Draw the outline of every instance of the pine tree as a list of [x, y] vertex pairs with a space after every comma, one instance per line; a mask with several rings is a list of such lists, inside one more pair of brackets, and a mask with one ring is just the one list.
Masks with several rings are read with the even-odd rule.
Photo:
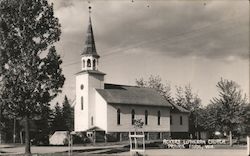
[[64, 128], [64, 124], [65, 122], [63, 120], [62, 113], [62, 109], [59, 104], [58, 102], [57, 102], [53, 110], [53, 115], [52, 126], [52, 130], [53, 132], [62, 130], [66, 130]]
[[36, 122], [36, 123], [38, 134], [35, 136], [37, 143], [42, 144], [49, 144], [49, 136], [51, 132], [51, 115], [52, 111], [49, 104], [48, 104], [44, 106], [43, 105], [41, 112], [42, 112], [41, 116]]
[[63, 103], [62, 112], [62, 117], [65, 124], [64, 125], [64, 129], [68, 131], [72, 131], [73, 129], [73, 108], [72, 108], [66, 95], [65, 95]]
[[189, 119], [189, 132], [194, 136], [199, 137], [195, 135], [195, 133], [201, 130], [203, 126], [202, 127], [202, 122], [204, 122], [200, 120], [203, 118], [200, 118], [202, 110], [201, 105], [201, 99], [199, 98], [197, 94], [193, 93], [192, 89], [190, 85], [188, 85], [184, 87], [184, 89], [181, 87], [176, 87], [176, 94], [175, 103], [180, 106], [186, 109], [190, 112]]
[[185, 108], [186, 107], [185, 102], [186, 104], [185, 99], [185, 97], [184, 92], [182, 87], [178, 86], [176, 88], [176, 95], [175, 93], [176, 96], [174, 101], [176, 105], [177, 103], [177, 105]]

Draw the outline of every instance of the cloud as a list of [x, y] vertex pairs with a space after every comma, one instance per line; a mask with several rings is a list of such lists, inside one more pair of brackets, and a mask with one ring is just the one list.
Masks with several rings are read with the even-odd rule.
[[67, 7], [72, 6], [73, 6], [74, 2], [75, 1], [77, 0], [47, 0], [52, 3], [53, 3], [56, 10]]
[[[109, 1], [97, 0], [91, 1], [92, 11], [92, 20], [97, 49], [98, 53], [101, 57], [99, 69], [107, 73], [107, 80], [113, 83], [131, 83], [138, 76], [150, 74], [160, 74], [164, 78], [172, 81], [176, 83], [185, 83], [189, 81], [193, 81], [196, 87], [201, 90], [205, 99], [209, 99], [216, 88], [211, 88], [216, 82], [218, 77], [224, 77], [239, 81], [248, 93], [248, 73], [249, 31], [249, 6], [247, 1], [224, 1], [212, 0], [206, 1], [204, 6], [204, 1], [185, 1], [181, 0], [161, 1], [143, 1], [137, 0], [133, 3], [129, 0], [109, 0]], [[75, 85], [73, 75], [80, 70], [80, 54], [84, 46], [85, 36], [88, 24], [88, 5], [87, 1], [79, 0], [49, 0], [54, 2], [55, 14], [59, 19], [62, 26], [62, 34], [60, 42], [56, 44], [58, 52], [63, 56], [63, 72], [67, 78], [65, 84], [64, 93], [74, 98], [74, 91], [71, 87]], [[146, 7], [148, 2], [151, 7]]]
[[[248, 11], [249, 7], [248, 2], [243, 2], [209, 1], [204, 6], [204, 2], [192, 1], [150, 1], [150, 7], [148, 8], [145, 1], [136, 1], [132, 3], [129, 1], [94, 1], [91, 4], [93, 8], [92, 17], [94, 31], [97, 43], [97, 47], [103, 55], [113, 52], [121, 53], [126, 52], [132, 53], [136, 51], [137, 54], [142, 53], [155, 53], [172, 57], [181, 57], [192, 56], [210, 59], [223, 59], [227, 60], [231, 57], [241, 59], [248, 58], [248, 38], [249, 30]], [[88, 15], [88, 5], [86, 1], [74, 0], [54, 0], [56, 9], [56, 14], [59, 18], [62, 24], [63, 33], [67, 36], [73, 36], [68, 34], [83, 34], [75, 36], [75, 42], [84, 40], [84, 35], [86, 31]]]

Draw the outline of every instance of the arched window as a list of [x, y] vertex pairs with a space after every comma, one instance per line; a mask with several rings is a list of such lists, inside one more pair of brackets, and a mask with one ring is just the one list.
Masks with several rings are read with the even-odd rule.
[[131, 114], [131, 121], [132, 125], [134, 125], [135, 113], [134, 109], [132, 109]]
[[149, 111], [145, 110], [145, 125], [148, 125], [148, 112]]
[[184, 124], [183, 123], [183, 120], [181, 115], [180, 117], [180, 125]]
[[89, 58], [87, 61], [87, 67], [91, 67], [91, 60]]
[[84, 85], [82, 83], [80, 86], [81, 91], [82, 90], [84, 89]]
[[170, 114], [170, 125], [172, 125], [172, 116]]
[[84, 100], [82, 95], [81, 97], [81, 110], [85, 109], [84, 108]]
[[117, 112], [117, 125], [120, 125], [120, 109], [118, 109]]
[[82, 65], [84, 69], [85, 67], [85, 60], [82, 60]]
[[91, 116], [91, 125], [93, 125], [93, 116]]
[[93, 69], [97, 68], [96, 67], [96, 60], [94, 58], [93, 63]]
[[160, 121], [161, 115], [160, 111], [158, 111], [158, 125], [160, 125]]

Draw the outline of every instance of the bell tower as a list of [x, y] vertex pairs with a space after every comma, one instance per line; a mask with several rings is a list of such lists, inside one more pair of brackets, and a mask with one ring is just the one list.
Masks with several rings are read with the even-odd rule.
[[104, 79], [105, 73], [100, 72], [98, 69], [98, 65], [100, 56], [97, 53], [97, 52], [95, 44], [94, 36], [91, 19], [91, 7], [89, 7], [89, 20], [87, 32], [83, 50], [81, 53], [81, 71], [76, 74], [76, 104], [74, 110], [74, 127], [75, 131], [84, 131], [94, 126], [95, 126], [95, 108], [96, 110], [95, 101], [95, 95], [96, 89], [103, 89], [104, 87]]

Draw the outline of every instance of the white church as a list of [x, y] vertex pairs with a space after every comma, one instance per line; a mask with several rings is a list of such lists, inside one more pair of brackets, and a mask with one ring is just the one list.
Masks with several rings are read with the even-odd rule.
[[77, 132], [82, 132], [101, 131], [104, 136], [109, 139], [119, 141], [128, 139], [129, 131], [133, 131], [134, 129], [133, 123], [134, 119], [141, 119], [144, 123], [142, 130], [144, 131], [146, 140], [159, 140], [171, 137], [172, 138], [184, 138], [188, 136], [188, 120], [189, 112], [183, 108], [174, 105], [170, 103], [154, 90], [149, 88], [144, 88], [135, 86], [112, 84], [105, 83], [105, 76], [106, 74], [98, 70], [99, 61], [100, 57], [97, 52], [95, 44], [93, 29], [92, 28], [91, 17], [89, 17], [89, 22], [84, 49], [81, 54], [81, 70], [76, 75], [76, 103], [74, 109], [74, 130]]

